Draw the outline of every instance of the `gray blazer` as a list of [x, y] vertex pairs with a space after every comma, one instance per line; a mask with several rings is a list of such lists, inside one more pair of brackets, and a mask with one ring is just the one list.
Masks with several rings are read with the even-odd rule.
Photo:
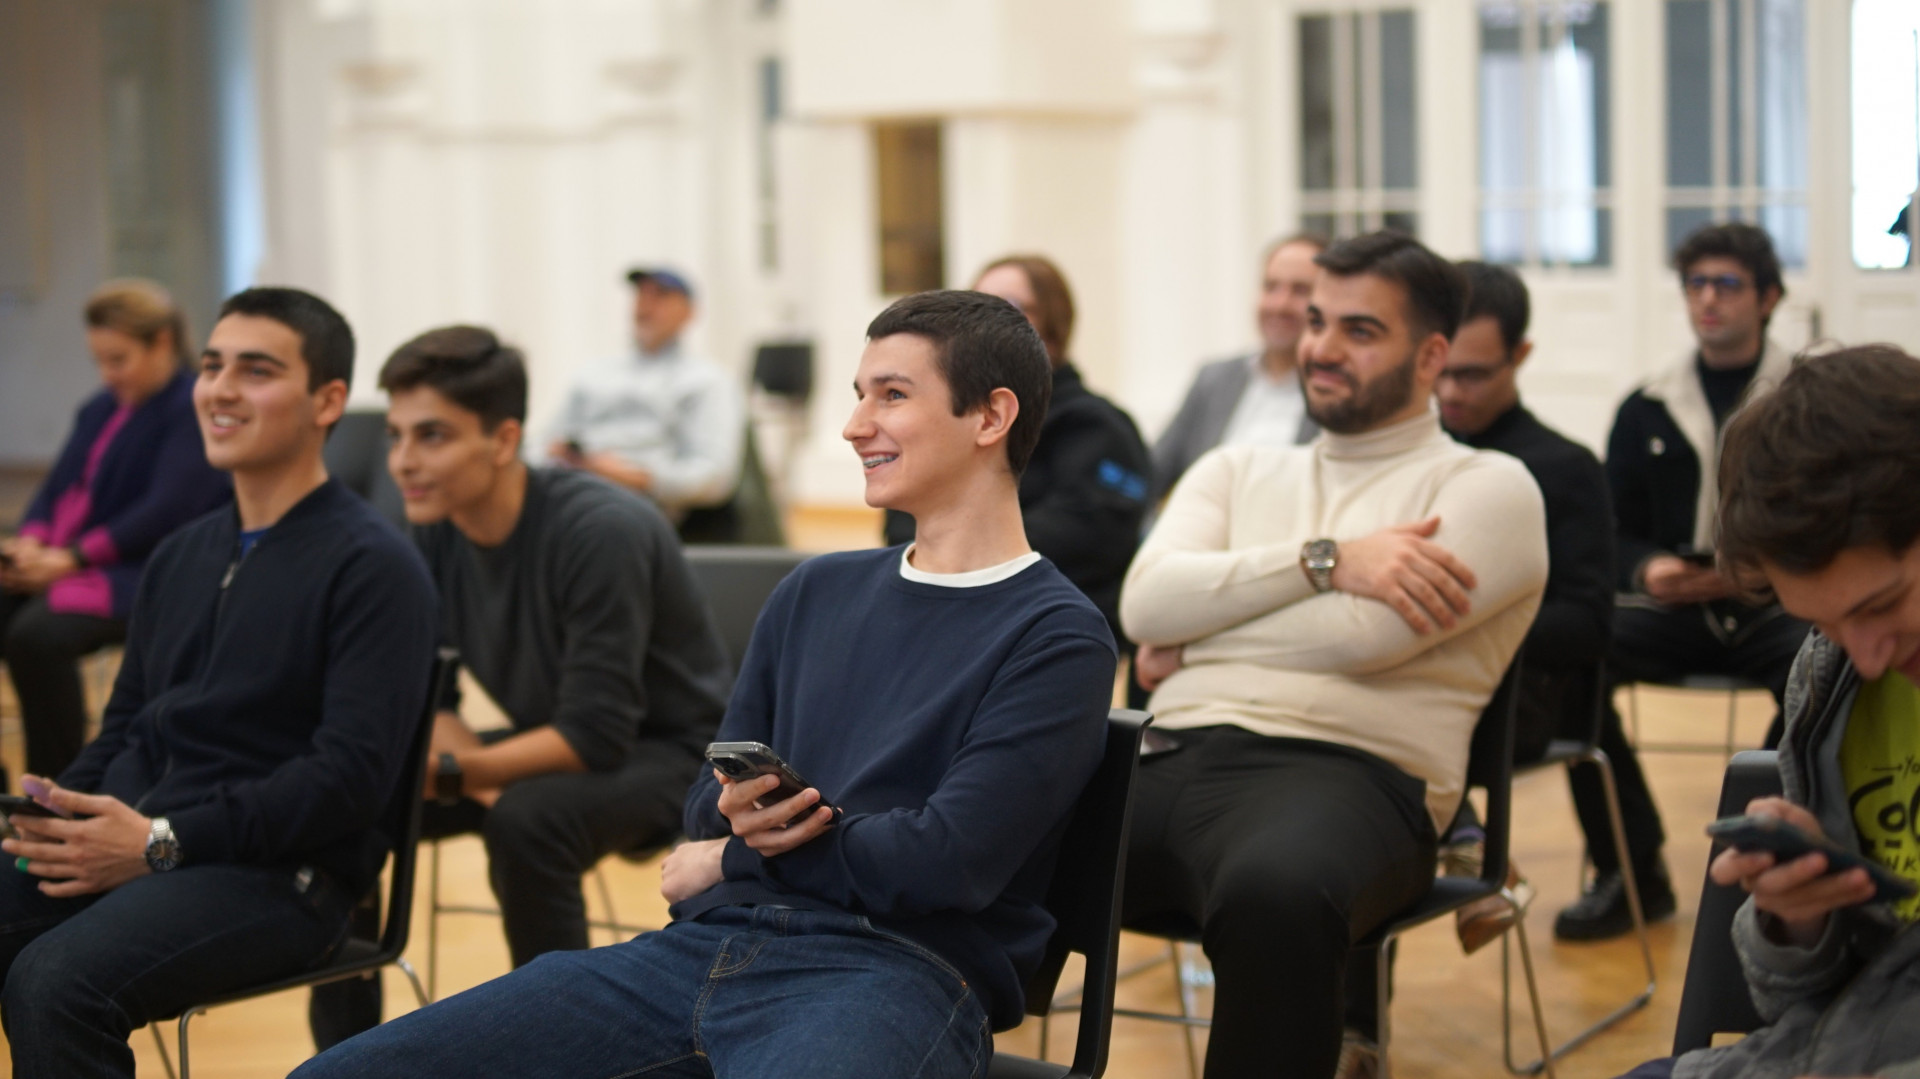
[[[1198, 373], [1175, 417], [1151, 448], [1154, 476], [1153, 499], [1161, 499], [1201, 455], [1220, 444], [1233, 413], [1252, 378], [1255, 355], [1244, 355], [1205, 364]], [[1308, 442], [1320, 431], [1312, 419], [1303, 415], [1295, 444]]]

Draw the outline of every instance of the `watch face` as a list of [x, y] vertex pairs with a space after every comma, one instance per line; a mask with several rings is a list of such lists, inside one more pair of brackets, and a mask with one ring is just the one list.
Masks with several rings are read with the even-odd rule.
[[1337, 546], [1332, 540], [1314, 540], [1307, 545], [1303, 554], [1304, 561], [1312, 568], [1331, 568], [1336, 561]]

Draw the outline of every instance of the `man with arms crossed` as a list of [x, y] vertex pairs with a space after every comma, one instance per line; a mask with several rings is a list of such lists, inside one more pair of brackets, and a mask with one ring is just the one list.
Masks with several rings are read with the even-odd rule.
[[1430, 399], [1467, 297], [1457, 269], [1412, 239], [1382, 232], [1335, 244], [1321, 254], [1300, 357], [1309, 412], [1325, 433], [1307, 448], [1225, 447], [1202, 459], [1180, 484], [1130, 572], [1121, 601], [1126, 630], [1151, 650], [1139, 665], [1157, 688], [1151, 703], [1181, 748], [1142, 761], [1128, 863], [1126, 913], [1130, 925], [1171, 918], [1198, 924], [1218, 982], [1206, 1071], [1210, 1079], [1281, 1075], [1331, 1077], [1342, 1049], [1343, 980], [1351, 944], [1430, 889], [1438, 830], [1452, 819], [1461, 798], [1471, 732], [1531, 623], [1547, 576], [1547, 545], [1541, 495], [1515, 459], [1454, 444], [1442, 429]]
[[[1778, 765], [1785, 797], [1757, 798], [1745, 811], [1780, 819], [1920, 884], [1911, 808], [1920, 798], [1920, 500], [1920, 361], [1890, 346], [1863, 346], [1800, 361], [1771, 394], [1750, 404], [1728, 425], [1721, 453], [1718, 557], [1745, 584], [1768, 587], [1789, 613], [1814, 624], [1793, 665]], [[1832, 872], [1824, 853], [1787, 860], [1729, 849], [1715, 859], [1708, 872], [1719, 884], [1740, 884], [1751, 894], [1734, 918], [1733, 937], [1757, 1011], [1770, 1025], [1733, 1044], [1642, 1065], [1632, 1076], [1710, 1079], [1920, 1075], [1920, 933], [1912, 932], [1920, 897], [1878, 903], [1866, 869]]]
[[970, 1077], [984, 1073], [994, 1030], [1020, 1021], [1023, 986], [1053, 926], [1042, 905], [1066, 817], [1100, 756], [1116, 655], [1098, 610], [1026, 542], [1016, 486], [1048, 404], [1049, 364], [1042, 343], [1016, 307], [976, 292], [932, 292], [901, 299], [872, 322], [855, 384], [858, 401], [844, 434], [865, 467], [867, 503], [914, 514], [917, 540], [911, 548], [824, 555], [802, 565], [778, 587], [763, 611], [718, 737], [765, 743], [817, 786], [761, 808], [774, 777], [734, 783], [704, 772], [687, 799], [687, 842], [666, 861], [662, 884], [677, 919], [666, 928], [614, 947], [549, 954], [510, 975], [360, 1036], [307, 1065], [300, 1077], [542, 1075]]
[[328, 477], [320, 454], [328, 430], [342, 413], [352, 372], [353, 338], [345, 321], [324, 301], [293, 289], [255, 287], [228, 298], [210, 335], [193, 394], [210, 463], [233, 475], [235, 503], [179, 530], [155, 551], [136, 598], [126, 652], [100, 735], [60, 777], [46, 801], [81, 820], [12, 817], [20, 836], [0, 844], [20, 870], [0, 878], [0, 969], [5, 971], [3, 1010], [16, 1076], [134, 1076], [130, 1031], [220, 993], [296, 973], [323, 961], [344, 936], [351, 907], [376, 883], [390, 840], [376, 827], [400, 785], [418, 782], [400, 771], [422, 715], [434, 649], [433, 589], [417, 551], [358, 497]]
[[[725, 707], [731, 665], [667, 520], [646, 499], [576, 469], [530, 469], [519, 458], [528, 387], [523, 357], [483, 327], [452, 326], [426, 332], [396, 349], [381, 371], [380, 386], [389, 393], [389, 465], [439, 591], [443, 636], [513, 724], [486, 743], [461, 721], [456, 701], [442, 702], [430, 754], [425, 829], [428, 836], [480, 832], [515, 967], [543, 953], [590, 946], [580, 877], [608, 853], [664, 844], [678, 833], [683, 797]], [[379, 981], [370, 977], [316, 989], [315, 1040], [323, 1048], [379, 1022]]]
[[1217, 446], [1251, 444], [1283, 446], [1307, 442], [1319, 430], [1307, 415], [1296, 367], [1296, 351], [1305, 327], [1308, 297], [1318, 270], [1313, 261], [1326, 244], [1310, 234], [1285, 238], [1268, 248], [1263, 265], [1262, 288], [1256, 312], [1263, 348], [1258, 352], [1208, 363], [1198, 372], [1178, 412], [1152, 448], [1155, 499], [1163, 498], [1201, 455]]

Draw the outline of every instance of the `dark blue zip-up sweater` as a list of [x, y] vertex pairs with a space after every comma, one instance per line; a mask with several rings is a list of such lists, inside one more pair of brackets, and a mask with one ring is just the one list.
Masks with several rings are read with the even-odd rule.
[[63, 786], [115, 796], [147, 815], [169, 817], [186, 865], [236, 863], [316, 866], [358, 895], [374, 882], [389, 844], [376, 826], [401, 780], [399, 770], [424, 711], [437, 631], [434, 587], [414, 546], [358, 497], [331, 479], [289, 510], [238, 563], [239, 521], [232, 507], [202, 517], [165, 540], [150, 560], [136, 601], [124, 658], [100, 734], [59, 779]]
[[[684, 919], [727, 905], [772, 904], [866, 915], [875, 926], [910, 938], [948, 961], [979, 990], [995, 1029], [1008, 1029], [1021, 1020], [1024, 981], [1036, 967], [1054, 923], [1043, 905], [1068, 813], [1100, 759], [1116, 661], [1112, 637], [1100, 612], [1049, 562], [1040, 561], [1005, 581], [970, 589], [906, 581], [899, 573], [901, 548], [820, 556], [804, 563], [774, 591], [758, 621], [718, 739], [760, 741], [772, 747], [846, 814], [827, 832], [791, 852], [767, 859], [734, 838], [723, 853], [724, 882], [673, 908]], [[686, 832], [694, 839], [726, 837], [731, 829], [717, 809], [718, 785], [709, 768], [693, 785], [685, 810]]]

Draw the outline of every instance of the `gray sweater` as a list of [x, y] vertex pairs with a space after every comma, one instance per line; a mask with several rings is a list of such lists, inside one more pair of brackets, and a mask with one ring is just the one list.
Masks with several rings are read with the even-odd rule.
[[[1834, 913], [1821, 940], [1810, 949], [1777, 944], [1764, 935], [1761, 914], [1750, 899], [1737, 912], [1732, 931], [1757, 1011], [1772, 1024], [1731, 1046], [1688, 1053], [1677, 1062], [1674, 1079], [1786, 1079], [1806, 1075], [1920, 1079], [1920, 933], [1899, 924], [1886, 904], [1872, 903]], [[1810, 634], [1794, 664], [1786, 696], [1787, 726], [1778, 758], [1785, 798], [1814, 812], [1828, 838], [1857, 854], [1861, 849], [1839, 764], [1840, 746], [1861, 679], [1841, 648], [1817, 632]]]
[[671, 527], [650, 502], [585, 473], [530, 468], [525, 503], [513, 532], [499, 547], [479, 548], [447, 522], [413, 530], [440, 592], [443, 635], [520, 731], [552, 724], [592, 771], [612, 771], [624, 765], [642, 740], [668, 742], [698, 756], [718, 725], [729, 688], [729, 661]]

